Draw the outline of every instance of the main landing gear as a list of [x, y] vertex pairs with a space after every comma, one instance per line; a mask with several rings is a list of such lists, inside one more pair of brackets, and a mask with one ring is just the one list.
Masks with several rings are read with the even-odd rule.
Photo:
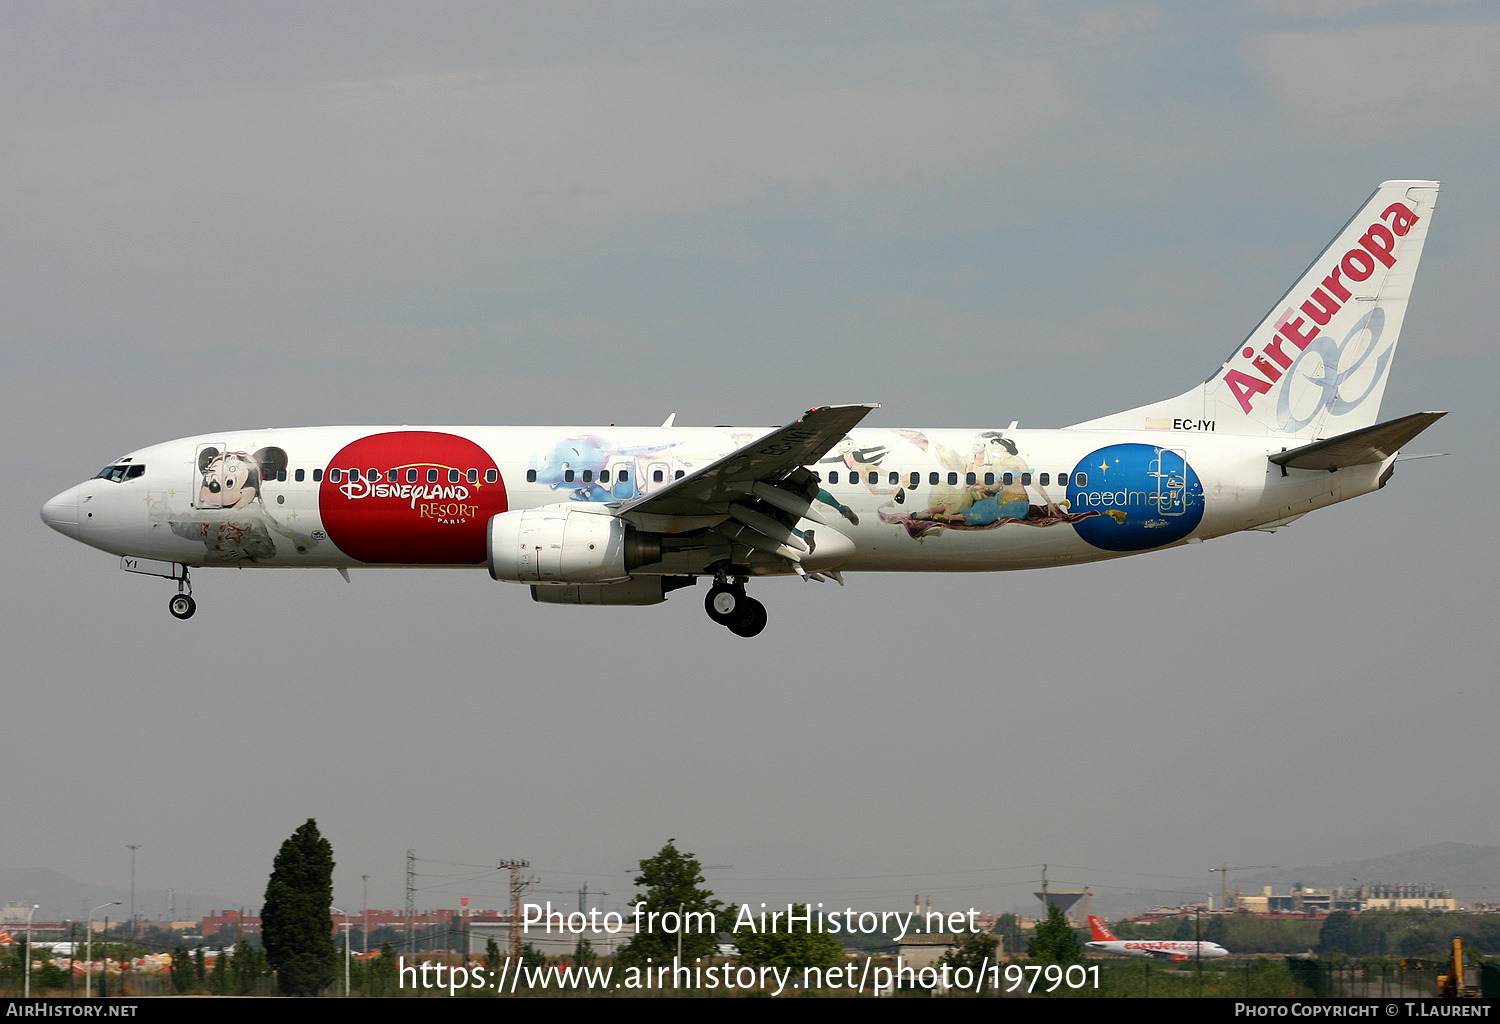
[[705, 601], [705, 610], [712, 620], [727, 627], [730, 631], [741, 637], [754, 637], [764, 630], [767, 622], [767, 611], [762, 603], [746, 595], [742, 578], [736, 577], [732, 582], [726, 577], [720, 575], [707, 593]]

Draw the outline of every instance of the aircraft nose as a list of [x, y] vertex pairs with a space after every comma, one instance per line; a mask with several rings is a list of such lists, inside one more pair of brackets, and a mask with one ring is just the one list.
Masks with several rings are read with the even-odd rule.
[[77, 485], [51, 498], [43, 506], [39, 515], [46, 524], [64, 535], [75, 539], [79, 538], [78, 516], [79, 492], [82, 485]]

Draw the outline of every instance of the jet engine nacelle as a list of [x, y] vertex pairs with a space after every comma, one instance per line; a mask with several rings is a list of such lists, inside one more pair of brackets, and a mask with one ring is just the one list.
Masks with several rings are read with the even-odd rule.
[[488, 525], [488, 568], [493, 579], [510, 582], [536, 584], [614, 583], [630, 579], [630, 569], [661, 559], [659, 539], [641, 534], [623, 520], [604, 512], [574, 505], [513, 511], [492, 517]]

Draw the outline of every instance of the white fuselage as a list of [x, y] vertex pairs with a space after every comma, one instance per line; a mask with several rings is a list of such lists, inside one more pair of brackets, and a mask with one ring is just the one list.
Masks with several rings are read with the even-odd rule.
[[1150, 940], [1117, 940], [1103, 941], [1097, 940], [1085, 943], [1085, 948], [1091, 951], [1109, 953], [1128, 957], [1175, 960], [1222, 958], [1228, 956], [1228, 951], [1214, 942]]
[[[761, 429], [565, 427], [327, 427], [226, 431], [144, 447], [46, 503], [41, 516], [56, 530], [107, 552], [190, 565], [314, 567], [485, 566], [484, 527], [489, 518], [502, 512], [563, 504], [598, 508], [650, 494], [764, 435]], [[1331, 472], [1281, 469], [1266, 459], [1289, 446], [1285, 438], [1174, 431], [941, 429], [923, 431], [861, 428], [810, 468], [823, 481], [815, 508], [854, 545], [834, 569], [841, 571], [993, 571], [1078, 563], [1202, 540], [1283, 520], [1379, 488], [1391, 460]], [[703, 528], [705, 519], [647, 524], [665, 536]], [[745, 558], [750, 575], [788, 572], [785, 565]], [[638, 572], [682, 573], [685, 561], [664, 569], [645, 565]]]

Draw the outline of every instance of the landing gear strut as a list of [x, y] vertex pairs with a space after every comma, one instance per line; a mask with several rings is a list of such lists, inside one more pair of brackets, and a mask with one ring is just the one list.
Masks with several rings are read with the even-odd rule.
[[726, 627], [738, 636], [751, 637], [757, 635], [766, 627], [767, 613], [763, 604], [747, 596], [744, 590], [743, 579], [737, 577], [731, 582], [728, 577], [720, 575], [707, 593], [705, 601], [705, 610], [712, 620]]
[[191, 584], [188, 575], [188, 568], [184, 566], [182, 572], [182, 576], [178, 578], [179, 592], [169, 600], [169, 611], [175, 617], [182, 620], [192, 617], [196, 610], [196, 603], [191, 593]]

